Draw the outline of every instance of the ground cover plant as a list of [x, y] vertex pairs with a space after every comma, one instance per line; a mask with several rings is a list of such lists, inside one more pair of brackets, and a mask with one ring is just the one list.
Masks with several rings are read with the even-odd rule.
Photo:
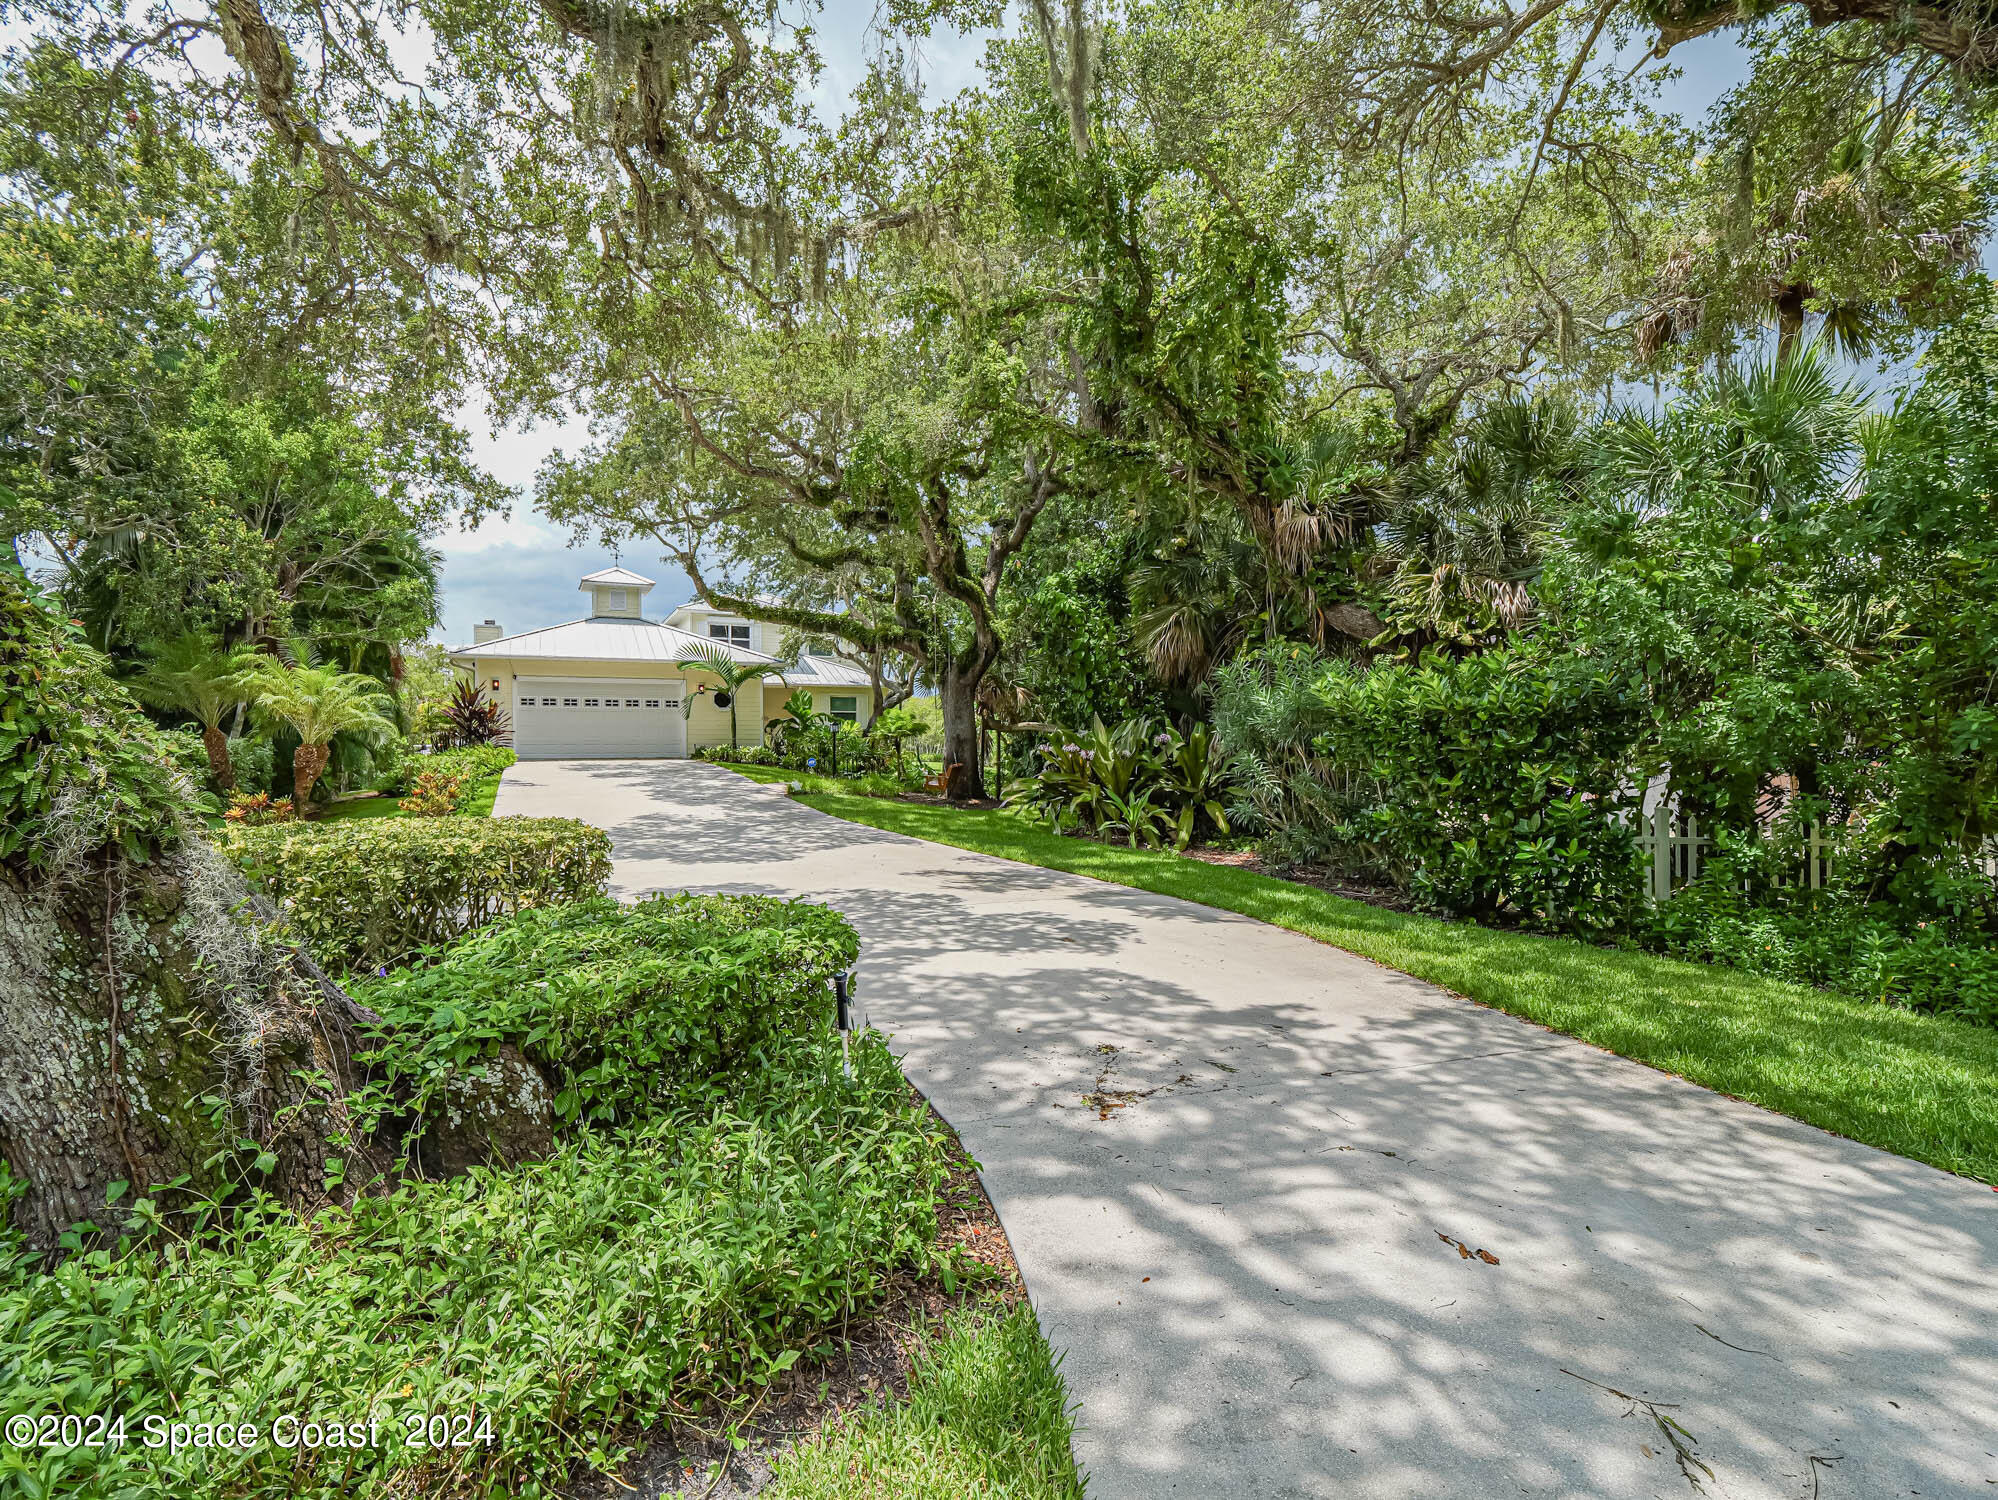
[[999, 1315], [975, 1309], [952, 1315], [927, 1332], [917, 1356], [906, 1398], [887, 1407], [852, 1414], [779, 1459], [771, 1500], [868, 1500], [872, 1497], [929, 1497], [988, 1496], [998, 1500], [1080, 1500], [1084, 1490], [1069, 1450], [1073, 1424], [1059, 1372], [1035, 1323], [1031, 1308], [1023, 1304]]
[[828, 792], [802, 798], [815, 808], [858, 823], [1214, 906], [1291, 929], [1625, 1056], [1865, 1143], [1998, 1185], [1998, 1031], [1793, 984], [1762, 975], [1564, 938], [1482, 927], [1343, 899], [1312, 886], [1154, 851], [1065, 838], [993, 811], [952, 809]]
[[221, 848], [274, 901], [296, 935], [322, 962], [336, 969], [371, 969], [402, 962], [421, 950], [441, 945], [521, 909], [604, 894], [610, 876], [610, 842], [603, 831], [570, 819], [385, 818], [325, 823], [284, 822], [264, 827], [230, 827], [221, 834]]
[[[622, 1131], [580, 1131], [542, 1162], [404, 1186], [307, 1219], [260, 1199], [187, 1235], [163, 1236], [140, 1198], [126, 1243], [74, 1253], [49, 1271], [0, 1228], [0, 1413], [127, 1413], [134, 1439], [119, 1449], [0, 1449], [0, 1484], [33, 1500], [82, 1487], [102, 1496], [556, 1493], [573, 1463], [612, 1468], [644, 1428], [758, 1388], [874, 1295], [889, 1271], [929, 1265], [947, 1139], [876, 1037], [859, 1041], [853, 1083], [841, 1078], [839, 1047], [823, 1025], [745, 1070], [728, 1100], [705, 1100]], [[154, 1450], [136, 1440], [145, 1419], [270, 1421], [290, 1410], [379, 1419], [390, 1439], [373, 1449]], [[464, 1446], [418, 1447], [397, 1442], [409, 1417], [472, 1412]]]

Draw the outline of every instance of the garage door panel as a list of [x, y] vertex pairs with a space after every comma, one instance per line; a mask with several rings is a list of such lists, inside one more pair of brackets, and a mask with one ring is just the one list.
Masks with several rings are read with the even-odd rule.
[[635, 679], [522, 678], [515, 682], [514, 734], [516, 754], [523, 759], [564, 758], [647, 758], [680, 757], [685, 755], [685, 724], [681, 709], [684, 682]]

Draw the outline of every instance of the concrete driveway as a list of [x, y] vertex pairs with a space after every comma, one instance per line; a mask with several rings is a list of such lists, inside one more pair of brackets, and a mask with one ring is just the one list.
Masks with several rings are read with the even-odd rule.
[[1176, 900], [962, 852], [830, 819], [718, 768], [694, 763], [537, 762], [507, 772], [495, 812], [578, 816], [613, 833], [619, 894], [683, 888], [806, 895], [841, 908], [861, 931], [865, 1003], [978, 1160], [1081, 1411], [1077, 1447], [1095, 1500], [1135, 1497], [1393, 1497], [1398, 1500], [1724, 1496], [1738, 1499], [1998, 1495], [1998, 1193], [1693, 1087], [1285, 931]]

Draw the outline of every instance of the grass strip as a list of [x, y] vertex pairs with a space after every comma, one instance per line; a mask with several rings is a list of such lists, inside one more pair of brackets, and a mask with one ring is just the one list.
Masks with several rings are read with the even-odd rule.
[[805, 804], [843, 819], [1036, 866], [1074, 873], [1246, 915], [1324, 941], [1490, 1006], [1843, 1136], [1998, 1185], [1998, 1030], [1797, 986], [1737, 970], [1378, 908], [1300, 884], [1158, 851], [1128, 849], [1061, 836], [1002, 812], [957, 809], [824, 791], [799, 796]]
[[919, 781], [906, 781], [889, 774], [876, 772], [852, 777], [834, 777], [791, 768], [715, 762], [728, 770], [763, 784], [793, 783], [801, 787], [804, 795], [840, 794], [867, 797], [891, 797], [919, 786]]
[[319, 822], [401, 816], [397, 797], [390, 795], [379, 795], [372, 797], [359, 797], [333, 802], [315, 810], [312, 821]]
[[849, 1414], [780, 1460], [771, 1500], [958, 1500], [971, 1495], [1003, 1500], [1082, 1500], [1083, 1488], [1070, 1449], [1072, 1419], [1056, 1360], [1042, 1338], [1030, 1308], [1023, 1304], [1000, 1316], [962, 1311], [935, 1327], [914, 1361], [906, 1400]]
[[459, 804], [458, 814], [462, 816], [491, 817], [502, 777], [499, 773], [480, 779]]

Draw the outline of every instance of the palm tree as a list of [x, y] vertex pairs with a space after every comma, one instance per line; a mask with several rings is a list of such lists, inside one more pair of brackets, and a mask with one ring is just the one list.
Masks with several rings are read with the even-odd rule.
[[1133, 633], [1156, 679], [1169, 686], [1188, 687], [1204, 678], [1212, 667], [1231, 656], [1257, 632], [1271, 623], [1264, 555], [1237, 525], [1188, 518], [1173, 535], [1159, 539], [1128, 576]]
[[311, 664], [301, 655], [297, 664], [289, 667], [271, 658], [260, 658], [236, 680], [249, 694], [255, 713], [269, 724], [288, 724], [302, 741], [293, 756], [293, 806], [295, 815], [303, 816], [313, 787], [326, 767], [334, 735], [351, 730], [372, 743], [394, 735], [394, 724], [383, 711], [387, 696], [381, 684], [371, 677]]
[[235, 789], [235, 780], [228, 752], [228, 738], [220, 723], [226, 714], [249, 696], [239, 682], [247, 663], [241, 655], [223, 655], [198, 633], [187, 633], [159, 648], [143, 671], [130, 684], [133, 694], [148, 705], [170, 712], [186, 713], [200, 724], [203, 742], [216, 783], [225, 790]]
[[1730, 510], [1744, 522], [1783, 519], [1836, 493], [1863, 463], [1866, 404], [1859, 391], [1836, 374], [1821, 342], [1806, 345], [1787, 358], [1721, 365], [1693, 383], [1685, 398], [1656, 413], [1627, 408], [1611, 413], [1591, 437], [1589, 458], [1595, 494], [1635, 518], [1659, 513], [1671, 499], [1707, 492], [1726, 497]]
[[1468, 644], [1520, 625], [1533, 608], [1529, 590], [1556, 517], [1572, 502], [1582, 483], [1582, 457], [1573, 408], [1561, 401], [1514, 399], [1490, 407], [1445, 454], [1405, 471], [1383, 516], [1378, 535], [1394, 570], [1386, 585], [1388, 623], [1397, 634]]
[[[768, 675], [783, 676], [781, 669], [768, 662], [740, 661], [716, 646], [708, 646], [676, 661], [675, 665], [682, 669], [705, 671], [720, 681], [713, 694], [715, 706], [729, 710], [731, 727], [731, 748], [738, 745], [735, 698], [742, 684]], [[704, 687], [684, 695], [682, 704], [683, 718], [690, 718], [695, 698], [708, 690]]]

